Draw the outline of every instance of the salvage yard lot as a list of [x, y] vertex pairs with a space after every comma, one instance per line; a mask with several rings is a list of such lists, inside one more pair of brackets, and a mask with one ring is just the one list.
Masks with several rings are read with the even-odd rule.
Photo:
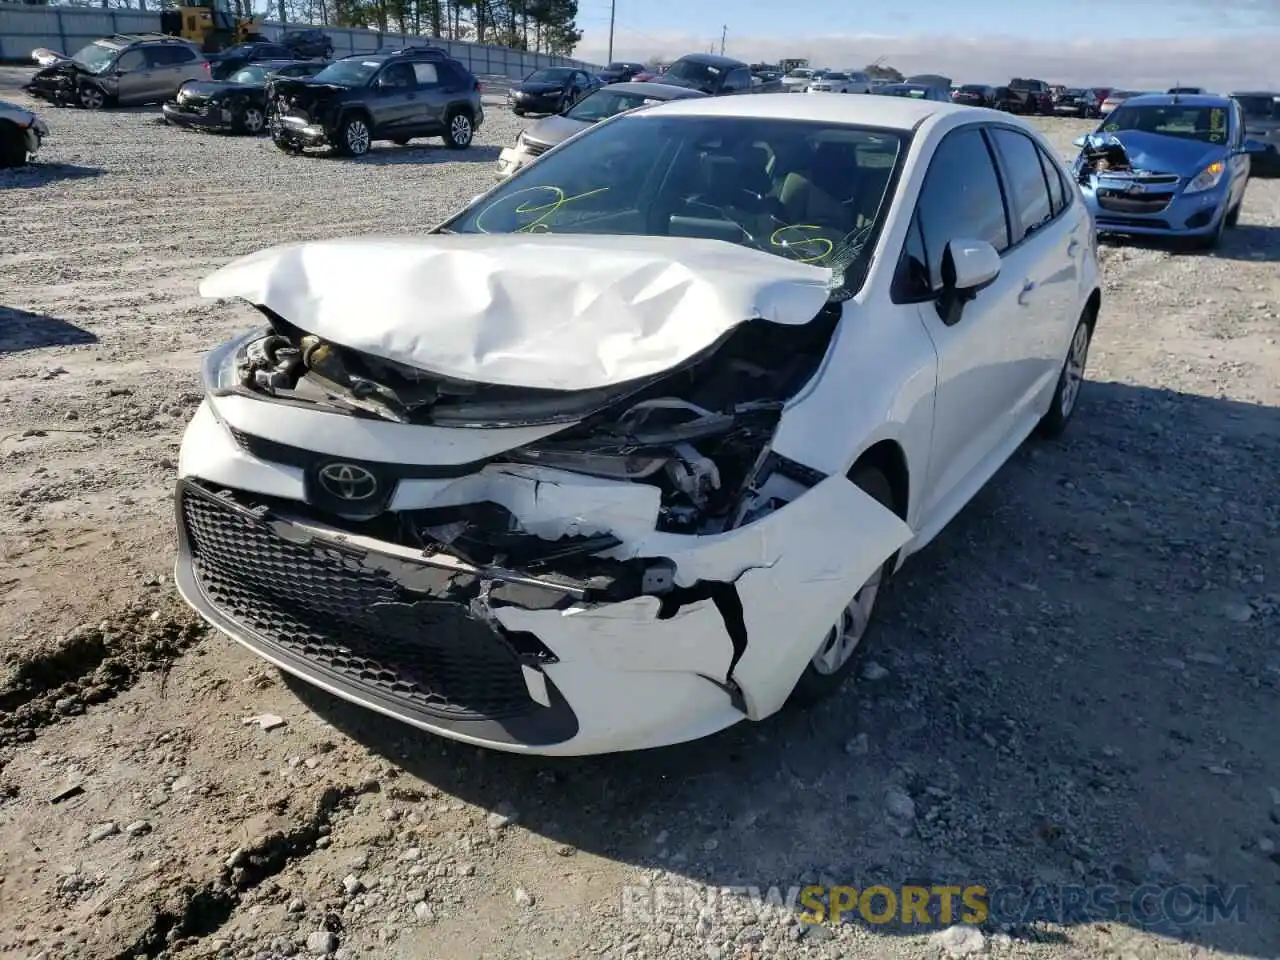
[[[227, 639], [199, 628], [172, 594], [172, 482], [181, 429], [199, 401], [203, 351], [254, 321], [249, 308], [201, 301], [197, 280], [231, 258], [278, 242], [366, 233], [409, 234], [432, 225], [491, 183], [497, 155], [525, 123], [494, 103], [472, 150], [378, 144], [362, 161], [288, 157], [263, 140], [192, 134], [162, 126], [155, 108], [95, 114], [41, 107], [53, 131], [36, 167], [0, 174], [0, 957], [273, 957], [322, 952], [383, 957], [935, 957], [928, 930], [861, 923], [806, 928], [788, 911], [666, 909], [653, 919], [625, 908], [624, 887], [907, 883], [1132, 890], [1140, 884], [1247, 890], [1244, 914], [1209, 925], [1168, 918], [1146, 930], [1136, 921], [987, 925], [985, 950], [1014, 957], [1193, 957], [1199, 945], [1239, 955], [1271, 956], [1280, 942], [1280, 585], [1280, 181], [1253, 181], [1238, 227], [1212, 256], [1133, 246], [1104, 248], [1104, 302], [1080, 410], [1061, 443], [1030, 442], [888, 590], [864, 677], [809, 716], [790, 714], [676, 749], [585, 761], [532, 760], [463, 748], [379, 719], [287, 681]], [[1090, 123], [1038, 120], [1063, 154]], [[0, 68], [0, 96], [16, 100], [23, 71]]]

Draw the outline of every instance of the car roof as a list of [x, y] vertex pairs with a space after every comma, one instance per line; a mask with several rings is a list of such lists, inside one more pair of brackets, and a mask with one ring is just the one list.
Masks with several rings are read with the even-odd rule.
[[882, 96], [832, 97], [798, 97], [785, 93], [766, 93], [748, 96], [711, 97], [677, 100], [652, 109], [665, 116], [678, 115], [773, 119], [794, 119], [802, 121], [853, 124], [909, 131], [931, 116], [950, 113], [973, 115], [974, 108], [957, 106], [950, 103]]
[[680, 57], [679, 60], [699, 63], [714, 66], [719, 66], [727, 68], [734, 68], [748, 65], [743, 62], [732, 58], [711, 54], [694, 53]]
[[1205, 94], [1161, 94], [1142, 94], [1129, 98], [1125, 103], [1136, 106], [1167, 106], [1176, 105], [1194, 107], [1231, 107], [1231, 98], [1219, 95]]
[[705, 93], [699, 90], [675, 86], [671, 84], [642, 81], [633, 81], [608, 85], [606, 89], [611, 92], [633, 93], [663, 100], [669, 100], [706, 97]]

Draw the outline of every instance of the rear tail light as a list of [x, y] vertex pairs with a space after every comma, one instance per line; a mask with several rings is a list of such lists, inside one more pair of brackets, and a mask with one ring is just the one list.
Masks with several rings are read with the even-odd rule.
[[202, 63], [202, 67], [203, 73], [207, 76], [211, 76], [211, 64], [206, 61]]

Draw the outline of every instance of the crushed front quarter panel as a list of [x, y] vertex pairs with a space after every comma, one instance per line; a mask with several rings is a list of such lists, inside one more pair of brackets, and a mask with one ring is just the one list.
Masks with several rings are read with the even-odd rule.
[[684, 587], [707, 581], [734, 583], [742, 606], [746, 645], [728, 677], [733, 648], [724, 619], [712, 603], [700, 600], [688, 608], [698, 613], [659, 621], [657, 599], [646, 597], [589, 610], [533, 611], [505, 608], [494, 613], [506, 628], [531, 631], [566, 663], [585, 656], [616, 670], [687, 672], [736, 683], [745, 698], [747, 717], [759, 720], [779, 710], [826, 634], [862, 584], [912, 537], [911, 529], [894, 514], [843, 477], [829, 477], [791, 503], [748, 526], [711, 537], [656, 533], [612, 550], [612, 556], [667, 558], [676, 563], [675, 582]]
[[234, 261], [205, 279], [199, 290], [204, 297], [241, 298], [268, 309], [304, 331], [346, 347], [441, 376], [496, 385], [572, 391], [602, 388], [662, 373], [701, 353], [734, 327], [757, 318], [781, 324], [800, 325], [810, 323], [829, 298], [832, 271], [716, 240], [666, 237], [583, 235], [439, 235], [411, 238], [371, 238], [324, 241], [271, 248]]

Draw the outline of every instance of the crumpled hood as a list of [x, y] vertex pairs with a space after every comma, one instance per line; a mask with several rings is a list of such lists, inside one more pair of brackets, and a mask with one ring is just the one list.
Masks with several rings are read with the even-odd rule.
[[639, 236], [567, 235], [441, 235], [333, 240], [274, 247], [234, 261], [202, 281], [200, 294], [212, 298], [241, 298], [270, 310], [306, 332], [368, 354], [442, 376], [497, 385], [564, 390], [595, 389], [662, 373], [697, 355], [737, 325], [756, 318], [800, 326], [812, 320], [828, 300], [832, 271], [717, 240]]
[[1133, 169], [1154, 173], [1175, 174], [1191, 178], [1216, 160], [1224, 160], [1227, 152], [1225, 146], [1207, 144], [1203, 142], [1142, 131], [1130, 130], [1110, 133], [1124, 148]]

